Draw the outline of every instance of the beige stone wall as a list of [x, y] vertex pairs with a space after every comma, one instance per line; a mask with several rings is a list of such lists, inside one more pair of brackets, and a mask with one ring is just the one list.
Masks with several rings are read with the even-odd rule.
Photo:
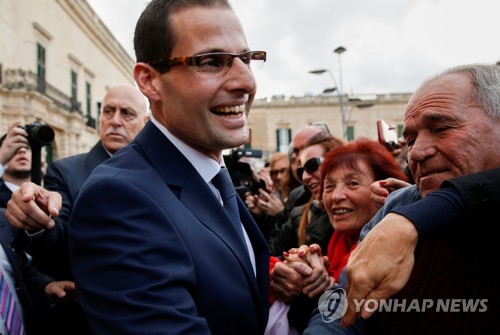
[[[262, 149], [266, 158], [277, 150], [276, 128], [291, 128], [293, 136], [297, 130], [306, 125], [316, 121], [324, 121], [335, 136], [342, 137], [342, 125], [340, 107], [336, 96], [316, 96], [314, 97], [304, 97], [284, 98], [268, 100], [260, 99], [255, 101], [249, 117], [249, 123], [252, 130], [252, 149]], [[376, 120], [382, 119], [392, 126], [402, 125], [404, 110], [411, 94], [406, 93], [402, 94], [370, 95], [361, 95], [349, 99], [362, 98], [361, 101], [348, 101], [344, 107], [348, 119], [347, 124], [354, 127], [354, 134], [356, 138], [362, 136], [377, 139], [377, 133]]]
[[[101, 101], [108, 88], [117, 84], [126, 84], [135, 85], [132, 73], [134, 62], [93, 11], [85, 0], [1, 0], [0, 10], [3, 14], [0, 23], [0, 62], [2, 79], [0, 83], [0, 133], [4, 133], [9, 125], [15, 120], [20, 120], [24, 123], [38, 121], [48, 124], [55, 129], [56, 135], [52, 148], [54, 160], [71, 155], [88, 151], [99, 139], [95, 127], [87, 126], [86, 89], [86, 82], [91, 83], [91, 116], [96, 120], [98, 115], [97, 102]], [[77, 73], [77, 101], [82, 105], [79, 111], [68, 111], [54, 103], [49, 94], [45, 94], [34, 87], [9, 87], [7, 82], [12, 79], [6, 73], [10, 70], [37, 73], [37, 43], [44, 45], [46, 52], [46, 83], [66, 96], [71, 96], [71, 69]]]

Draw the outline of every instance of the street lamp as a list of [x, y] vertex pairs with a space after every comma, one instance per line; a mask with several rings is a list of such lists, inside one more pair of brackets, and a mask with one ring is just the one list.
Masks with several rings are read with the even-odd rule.
[[340, 103], [339, 101], [341, 111], [342, 119], [342, 124], [343, 138], [347, 140], [347, 121], [346, 114], [344, 110], [343, 93], [343, 84], [342, 75], [341, 58], [341, 54], [345, 52], [346, 48], [339, 46], [333, 51], [338, 54], [339, 64], [339, 82], [340, 86], [338, 91], [339, 95]]
[[330, 76], [335, 86], [336, 87], [330, 88], [328, 88], [323, 91], [323, 93], [333, 93], [335, 90], [337, 93], [341, 115], [342, 135], [345, 140], [347, 137], [346, 125], [347, 123], [347, 117], [345, 113], [344, 106], [344, 102], [342, 94], [336, 81], [335, 78], [330, 70], [326, 69], [317, 69], [319, 70], [313, 70], [308, 72], [314, 74], [318, 74], [328, 73]]

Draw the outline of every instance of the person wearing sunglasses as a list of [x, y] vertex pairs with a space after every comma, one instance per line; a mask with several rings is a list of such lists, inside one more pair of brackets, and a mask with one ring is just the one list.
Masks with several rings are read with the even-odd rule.
[[272, 223], [270, 222], [268, 242], [272, 241], [276, 236], [280, 234], [284, 224], [288, 222], [291, 216], [292, 211], [295, 207], [304, 205], [311, 199], [311, 192], [297, 179], [298, 156], [297, 156], [304, 147], [305, 143], [313, 136], [321, 132], [325, 132], [323, 128], [315, 125], [307, 125], [297, 130], [289, 147], [288, 153], [289, 163], [289, 171], [285, 174], [283, 182], [290, 191], [289, 192], [284, 205], [284, 209], [276, 214]]
[[314, 157], [305, 162], [302, 167], [300, 165], [297, 169], [297, 174], [298, 178], [302, 183], [303, 179], [304, 171], [311, 175], [315, 172], [317, 171], [320, 166], [322, 161], [322, 157]]

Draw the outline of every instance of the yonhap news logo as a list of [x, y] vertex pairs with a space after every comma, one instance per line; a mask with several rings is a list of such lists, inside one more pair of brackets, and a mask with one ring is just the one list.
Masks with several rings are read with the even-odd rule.
[[[464, 312], [481, 313], [487, 311], [488, 299], [467, 299], [458, 298], [454, 299], [383, 299], [379, 301], [372, 299], [353, 300], [356, 312], [359, 313], [363, 307], [367, 312]], [[327, 323], [340, 319], [346, 313], [348, 305], [345, 290], [341, 288], [335, 288], [322, 294], [318, 302], [318, 308], [321, 314], [323, 321]]]
[[327, 323], [334, 321], [341, 318], [346, 312], [347, 308], [347, 304], [345, 290], [341, 288], [337, 288], [327, 291], [322, 294], [318, 302], [318, 308], [321, 314], [323, 321]]

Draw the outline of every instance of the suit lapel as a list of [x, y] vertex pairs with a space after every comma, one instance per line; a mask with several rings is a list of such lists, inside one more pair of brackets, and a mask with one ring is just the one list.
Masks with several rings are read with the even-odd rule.
[[[245, 242], [240, 237], [236, 229], [212, 191], [192, 165], [177, 149], [152, 123], [148, 122], [145, 127], [136, 138], [144, 153], [170, 189], [175, 193], [186, 208], [204, 225], [221, 239], [233, 253], [239, 262], [257, 291], [255, 277]], [[243, 217], [242, 222], [246, 227], [248, 223], [248, 217]], [[240, 206], [240, 218], [242, 212], [248, 213], [246, 209]], [[255, 253], [263, 251], [254, 246]]]

